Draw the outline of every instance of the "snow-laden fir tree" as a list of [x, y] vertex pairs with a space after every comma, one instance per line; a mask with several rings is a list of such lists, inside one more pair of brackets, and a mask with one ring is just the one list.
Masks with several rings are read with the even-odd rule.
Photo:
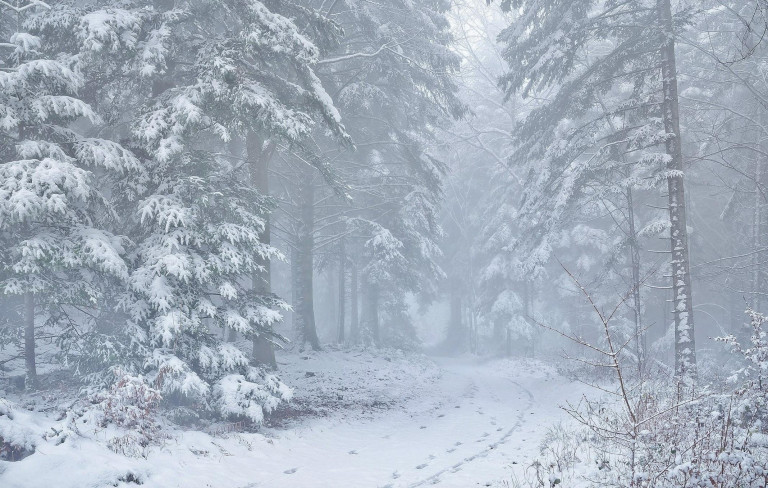
[[[313, 70], [321, 52], [310, 35], [329, 43], [336, 32], [331, 24], [291, 2], [230, 1], [226, 2], [197, 1], [166, 3], [122, 2], [113, 6], [62, 5], [40, 25], [40, 30], [66, 24], [99, 83], [91, 93], [111, 125], [106, 130], [126, 139], [146, 174], [139, 182], [118, 188], [127, 195], [123, 225], [130, 235], [128, 285], [117, 301], [128, 322], [109, 344], [120, 343], [120, 358], [111, 358], [131, 371], [141, 372], [168, 398], [201, 404], [224, 416], [246, 416], [257, 422], [291, 393], [277, 378], [256, 367], [251, 355], [223, 337], [233, 331], [256, 342], [278, 343], [283, 339], [272, 330], [286, 304], [260, 285], [267, 263], [280, 254], [263, 239], [273, 202], [257, 188], [258, 155], [269, 142], [301, 146], [316, 125], [323, 125], [337, 140], [348, 141], [338, 113]], [[246, 148], [245, 155], [231, 149], [238, 144]], [[303, 20], [301, 28], [292, 18]]]
[[[436, 244], [441, 232], [437, 215], [446, 165], [429, 154], [428, 148], [434, 141], [435, 130], [447, 121], [464, 113], [453, 77], [458, 67], [458, 56], [448, 48], [452, 41], [446, 16], [448, 2], [399, 1], [371, 4], [354, 1], [334, 2], [327, 13], [343, 28], [345, 35], [339, 47], [320, 62], [318, 72], [339, 106], [358, 149], [355, 153], [331, 154], [350, 188], [351, 204], [342, 202], [327, 213], [339, 215], [334, 231], [345, 236], [345, 249], [352, 272], [358, 275], [362, 294], [362, 324], [370, 339], [392, 344], [413, 343], [413, 330], [403, 313], [406, 293], [434, 295], [436, 282], [442, 275], [438, 262], [440, 252]], [[352, 301], [357, 300], [357, 289], [352, 289]], [[327, 243], [330, 236], [323, 236], [322, 242]], [[322, 227], [328, 230], [327, 219]]]
[[0, 3], [0, 31], [4, 40], [0, 45], [0, 214], [0, 239], [2, 243], [2, 290], [4, 294], [24, 296], [24, 350], [28, 387], [36, 386], [35, 328], [44, 324], [74, 326], [69, 315], [79, 309], [96, 308], [101, 302], [105, 282], [112, 280], [125, 281], [130, 271], [123, 257], [125, 240], [109, 231], [117, 218], [109, 195], [102, 192], [106, 181], [138, 171], [138, 160], [118, 144], [109, 140], [85, 137], [84, 132], [75, 128], [102, 123], [93, 109], [79, 97], [85, 83], [75, 52], [65, 50], [59, 40], [64, 33], [57, 31], [41, 38], [35, 31], [35, 19], [49, 13], [49, 7], [41, 2]]
[[[629, 2], [583, 0], [575, 1], [548, 0], [544, 1], [504, 0], [501, 7], [518, 13], [512, 25], [500, 34], [510, 72], [501, 80], [509, 95], [540, 96], [547, 98], [515, 130], [516, 152], [512, 159], [526, 166], [526, 182], [520, 212], [521, 221], [527, 228], [517, 245], [528, 250], [535, 259], [546, 259], [559, 229], [573, 218], [573, 212], [587, 202], [617, 208], [626, 222], [621, 227], [627, 233], [635, 292], [639, 290], [640, 268], [636, 242], [640, 234], [634, 213], [633, 191], [663, 185], [668, 201], [671, 248], [671, 268], [674, 302], [676, 370], [679, 377], [695, 378], [695, 347], [689, 265], [675, 57], [675, 35], [689, 21], [690, 11], [682, 10], [673, 16], [669, 0]], [[633, 306], [640, 312], [638, 295]]]

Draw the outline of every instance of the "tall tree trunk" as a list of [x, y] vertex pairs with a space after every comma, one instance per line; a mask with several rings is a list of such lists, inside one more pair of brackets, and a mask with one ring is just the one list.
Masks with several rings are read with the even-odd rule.
[[[256, 133], [251, 131], [247, 134], [246, 143], [247, 155], [251, 170], [252, 185], [264, 196], [268, 196], [270, 191], [269, 186], [269, 163], [274, 150], [274, 145], [268, 143]], [[273, 369], [277, 368], [276, 360], [273, 345], [267, 338], [261, 335], [254, 334], [252, 338], [252, 356], [255, 362]], [[256, 259], [262, 270], [255, 273], [252, 279], [254, 290], [261, 295], [271, 295], [271, 263], [269, 259], [261, 257], [257, 254]], [[260, 241], [268, 246], [271, 242], [270, 216], [266, 213], [264, 228], [260, 236]]]
[[[523, 311], [526, 322], [531, 325], [532, 310], [531, 303], [531, 289], [530, 291], [531, 283], [527, 280], [523, 280]], [[530, 356], [533, 357], [535, 356], [535, 338], [534, 334], [530, 334]]]
[[675, 39], [670, 0], [657, 0], [658, 13], [662, 31], [663, 121], [667, 135], [666, 150], [668, 157], [668, 191], [672, 258], [671, 263], [675, 329], [675, 374], [679, 379], [695, 381], [697, 376], [694, 324], [687, 229], [687, 225], [679, 111], [678, 86], [676, 72]]
[[350, 282], [350, 328], [351, 342], [354, 344], [359, 344], [360, 340], [359, 307], [358, 303], [359, 299], [359, 295], [358, 272], [356, 263], [352, 262]]
[[377, 285], [369, 284], [364, 285], [364, 323], [365, 327], [370, 334], [374, 345], [379, 346], [380, 344], [380, 329], [378, 309], [379, 305], [379, 290]]
[[752, 298], [750, 305], [754, 310], [760, 311], [762, 307], [761, 304], [761, 295], [764, 291], [762, 286], [761, 273], [761, 268], [762, 254], [759, 252], [763, 245], [762, 240], [763, 228], [762, 223], [763, 219], [762, 168], [762, 163], [759, 157], [755, 161], [754, 179], [755, 189], [752, 229], [752, 264], [751, 291]]
[[312, 183], [312, 175], [307, 172], [302, 177], [299, 189], [300, 220], [297, 241], [297, 288], [296, 307], [301, 329], [302, 340], [309, 343], [313, 350], [321, 350], [315, 322], [313, 276], [314, 270], [314, 189]]
[[344, 344], [346, 339], [345, 334], [345, 318], [346, 296], [346, 256], [344, 239], [342, 238], [339, 244], [339, 264], [338, 287], [338, 344]]
[[[632, 280], [631, 285], [631, 291], [634, 330], [633, 351], [636, 359], [638, 374], [642, 374], [645, 349], [645, 336], [642, 326], [641, 306], [640, 273], [641, 267], [639, 242], [636, 227], [632, 186], [627, 186], [625, 193], [627, 212], [628, 232]], [[617, 161], [621, 161], [626, 169], [630, 167], [624, 153], [619, 149], [618, 141], [615, 141], [610, 150], [613, 158]], [[614, 133], [619, 134], [619, 130], [610, 117], [607, 117], [609, 125]], [[604, 113], [609, 114], [608, 109], [600, 98], [600, 103]], [[629, 170], [623, 176], [630, 178]]]
[[644, 365], [645, 345], [645, 334], [642, 327], [641, 294], [640, 259], [640, 251], [635, 221], [633, 198], [632, 189], [628, 187], [626, 191], [627, 209], [627, 217], [629, 225], [629, 236], [630, 252], [632, 272], [632, 295], [634, 327], [634, 351], [637, 362], [638, 374], [642, 373]]
[[292, 329], [299, 337], [303, 336], [300, 314], [298, 313], [299, 299], [299, 290], [300, 286], [298, 269], [299, 265], [299, 257], [297, 247], [295, 244], [290, 247], [290, 273], [291, 295], [291, 302], [292, 307], [291, 316], [291, 323]]
[[454, 351], [466, 351], [468, 344], [464, 344], [470, 339], [464, 332], [464, 323], [462, 315], [462, 297], [456, 279], [451, 279], [449, 284], [450, 288], [450, 316], [448, 336], [448, 347]]
[[26, 370], [25, 387], [30, 390], [38, 389], [38, 381], [36, 369], [36, 362], [35, 321], [35, 300], [33, 292], [27, 292], [24, 296], [24, 326], [25, 362]]

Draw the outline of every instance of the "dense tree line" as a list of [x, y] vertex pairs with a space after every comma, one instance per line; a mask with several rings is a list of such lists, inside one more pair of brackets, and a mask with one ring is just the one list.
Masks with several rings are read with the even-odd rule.
[[712, 359], [707, 337], [733, 333], [747, 338], [743, 315], [745, 305], [759, 310], [764, 294], [765, 213], [763, 127], [764, 98], [765, 12], [761, 2], [550, 1], [458, 2], [453, 21], [465, 69], [460, 75], [461, 95], [474, 110], [473, 116], [449, 128], [443, 138], [446, 158], [454, 170], [446, 185], [450, 193], [442, 219], [449, 236], [444, 245], [447, 269], [458, 270], [450, 288], [464, 303], [450, 313], [460, 348], [535, 355], [537, 349], [561, 347], [539, 325], [554, 325], [591, 340], [601, 340], [590, 317], [591, 311], [563, 268], [576, 275], [601, 306], [612, 307], [618, 294], [624, 300], [612, 324], [629, 346], [621, 351], [641, 370], [648, 364], [675, 364], [670, 375], [695, 378], [697, 344]]
[[[349, 287], [346, 270], [351, 268], [352, 339], [378, 345], [413, 342], [415, 337], [403, 309], [405, 293], [426, 291], [440, 277], [437, 216], [444, 166], [425, 151], [437, 128], [465, 112], [452, 77], [459, 60], [448, 48], [451, 38], [443, 1], [403, 1], [374, 6], [354, 1], [291, 2], [282, 0], [78, 2], [33, 0], [0, 3], [1, 60], [0, 68], [1, 246], [3, 305], [3, 368], [12, 372], [24, 360], [26, 389], [39, 388], [41, 374], [65, 366], [90, 387], [108, 387], [119, 373], [140, 374], [167, 399], [206, 406], [209, 412], [261, 420], [289, 391], [268, 369], [275, 367], [274, 349], [288, 340], [274, 329], [291, 305], [301, 341], [320, 349], [312, 305], [316, 270], [336, 262], [342, 298]], [[271, 263], [288, 258], [291, 262], [293, 298], [272, 293]], [[362, 294], [362, 319], [358, 319], [358, 289]], [[348, 340], [341, 318], [339, 341]], [[286, 251], [273, 246], [273, 234]]]

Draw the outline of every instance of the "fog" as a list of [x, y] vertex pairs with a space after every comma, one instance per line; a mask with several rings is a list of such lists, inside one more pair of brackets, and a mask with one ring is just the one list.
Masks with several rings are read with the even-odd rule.
[[0, 0], [0, 487], [418, 487], [766, 487], [768, 483], [768, 346], [764, 312], [768, 314], [768, 4], [763, 0]]

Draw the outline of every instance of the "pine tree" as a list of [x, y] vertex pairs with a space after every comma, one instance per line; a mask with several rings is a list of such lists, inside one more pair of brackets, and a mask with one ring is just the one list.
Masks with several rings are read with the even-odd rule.
[[[349, 264], [360, 277], [362, 296], [362, 325], [372, 340], [404, 343], [407, 336], [413, 337], [402, 314], [406, 293], [414, 293], [434, 296], [436, 283], [443, 275], [438, 263], [440, 250], [437, 245], [441, 232], [437, 216], [445, 171], [445, 164], [428, 154], [428, 147], [435, 142], [435, 130], [451, 119], [463, 115], [465, 108], [459, 100], [453, 74], [458, 70], [458, 57], [447, 48], [452, 41], [446, 16], [448, 5], [442, 2], [390, 2], [386, 5], [369, 5], [354, 1], [334, 2], [332, 10], [325, 13], [343, 28], [345, 35], [339, 47], [319, 63], [318, 73], [344, 115], [358, 149], [353, 153], [329, 152], [341, 176], [350, 188], [346, 195], [339, 196], [336, 205], [323, 209], [323, 229], [332, 229], [336, 236], [324, 234], [318, 240], [325, 245], [344, 237]], [[329, 226], [326, 212], [337, 219], [334, 226]]]
[[[634, 2], [558, 1], [535, 2], [504, 0], [502, 6], [522, 13], [499, 37], [506, 46], [505, 57], [511, 69], [502, 81], [510, 96], [518, 93], [525, 97], [535, 94], [550, 93], [550, 100], [531, 112], [515, 132], [518, 148], [515, 160], [534, 162], [528, 172], [521, 213], [531, 226], [525, 238], [544, 251], [551, 247], [554, 232], [567, 221], [578, 204], [614, 187], [624, 188], [629, 205], [632, 188], [649, 188], [648, 183], [667, 183], [676, 340], [676, 372], [680, 378], [695, 378], [695, 352], [682, 162], [675, 57], [675, 35], [689, 21], [690, 11], [683, 11], [672, 17], [669, 0]], [[636, 251], [632, 249], [633, 275], [637, 279]], [[636, 220], [632, 215], [627, 222], [634, 229]], [[636, 231], [628, 240], [636, 246]]]
[[[332, 43], [337, 33], [332, 23], [293, 3], [248, 1], [212, 2], [194, 0], [175, 4], [130, 2], [105, 7], [62, 4], [37, 25], [44, 32], [60, 26], [73, 34], [61, 43], [78, 47], [82, 68], [94, 82], [89, 93], [106, 124], [102, 131], [124, 139], [143, 169], [142, 177], [118, 185], [114, 191], [122, 196], [123, 229], [128, 229], [132, 244], [128, 250], [127, 288], [114, 299], [119, 316], [128, 324], [94, 336], [96, 354], [110, 360], [90, 359], [92, 367], [121, 365], [130, 371], [143, 372], [167, 398], [203, 402], [220, 415], [246, 416], [257, 422], [291, 393], [276, 377], [255, 366], [260, 362], [258, 347], [284, 341], [273, 329], [287, 305], [263, 285], [269, 273], [269, 261], [282, 255], [268, 243], [268, 219], [274, 204], [258, 177], [267, 161], [259, 153], [275, 144], [303, 148], [316, 126], [323, 126], [339, 144], [349, 141], [337, 111], [314, 72], [321, 50], [313, 42]], [[251, 355], [222, 336], [231, 330], [253, 340]]]
[[81, 131], [71, 129], [74, 121], [81, 121], [80, 126], [101, 122], [94, 110], [78, 96], [85, 82], [78, 65], [77, 52], [63, 50], [58, 40], [67, 35], [60, 30], [41, 37], [36, 30], [36, 21], [49, 10], [43, 2], [0, 3], [1, 31], [8, 41], [0, 45], [3, 53], [0, 76], [0, 225], [2, 240], [3, 292], [8, 295], [24, 295], [25, 355], [28, 388], [36, 387], [35, 329], [43, 320], [52, 326], [66, 320], [68, 306], [93, 307], [100, 302], [105, 279], [126, 280], [129, 269], [124, 260], [124, 239], [109, 232], [116, 215], [111, 200], [102, 192], [104, 179], [114, 178], [138, 171], [138, 160], [118, 144], [109, 140], [85, 137]]

